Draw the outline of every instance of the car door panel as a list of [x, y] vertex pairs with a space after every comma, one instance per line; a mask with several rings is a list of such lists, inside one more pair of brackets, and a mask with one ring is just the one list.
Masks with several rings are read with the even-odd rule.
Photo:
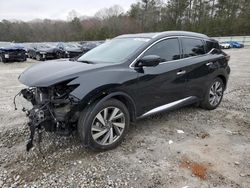
[[209, 85], [216, 76], [216, 73], [219, 67], [220, 56], [211, 54], [206, 54], [206, 55], [192, 59], [193, 63], [187, 68], [188, 71], [186, 77], [187, 75], [187, 91], [190, 95], [199, 97], [200, 99], [203, 98], [206, 91]]
[[143, 73], [138, 73], [138, 83], [137, 85], [139, 93], [137, 93], [137, 100], [141, 110], [139, 113], [142, 114], [150, 110], [159, 106], [173, 102], [183, 98], [187, 97], [186, 90], [186, 74], [178, 75], [178, 72], [185, 70], [183, 60], [179, 60], [177, 61], [162, 63], [155, 67], [143, 67]]
[[180, 59], [181, 57], [181, 48], [179, 38], [174, 37], [165, 39], [155, 44], [154, 46], [144, 53], [144, 55], [156, 55], [165, 60], [156, 67], [143, 67], [141, 71], [139, 71], [138, 76], [138, 89], [140, 92], [136, 95], [138, 96], [136, 100], [139, 101], [140, 109], [141, 114], [146, 112], [154, 108], [177, 101], [182, 99], [188, 97], [186, 90], [186, 83], [187, 79], [186, 74], [186, 62], [184, 59]]
[[183, 51], [183, 55], [186, 65], [186, 73], [187, 83], [186, 87], [188, 95], [193, 96], [197, 96], [198, 98], [202, 98], [210, 82], [212, 73], [215, 69], [214, 65], [214, 61], [212, 57], [211, 58], [212, 54], [206, 53], [206, 50], [205, 43], [202, 39], [183, 37], [181, 40], [182, 47]]

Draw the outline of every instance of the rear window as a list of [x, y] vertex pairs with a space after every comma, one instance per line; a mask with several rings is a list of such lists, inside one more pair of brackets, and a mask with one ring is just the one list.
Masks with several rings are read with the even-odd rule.
[[184, 57], [184, 58], [196, 56], [205, 54], [205, 49], [203, 41], [199, 39], [186, 38], [182, 38], [183, 53]]

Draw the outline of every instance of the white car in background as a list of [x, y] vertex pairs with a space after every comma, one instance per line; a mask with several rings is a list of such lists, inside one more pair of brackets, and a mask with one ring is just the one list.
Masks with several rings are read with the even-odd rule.
[[221, 42], [223, 43], [220, 43], [220, 47], [223, 49], [230, 49], [231, 47], [230, 43], [225, 42]]

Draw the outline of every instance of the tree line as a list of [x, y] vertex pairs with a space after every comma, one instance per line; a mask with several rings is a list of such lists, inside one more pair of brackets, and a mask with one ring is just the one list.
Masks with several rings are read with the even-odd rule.
[[126, 12], [118, 5], [108, 8], [102, 9], [96, 13], [94, 17], [80, 17], [73, 10], [69, 15], [69, 21], [49, 20], [36, 20], [28, 22], [2, 20], [0, 23], [0, 41], [30, 42], [53, 41], [74, 41], [97, 40], [102, 40], [126, 33], [151, 32], [156, 32], [168, 30], [183, 30], [199, 32], [212, 36], [250, 35], [250, 0], [164, 0], [141, 0], [131, 5], [130, 9]]

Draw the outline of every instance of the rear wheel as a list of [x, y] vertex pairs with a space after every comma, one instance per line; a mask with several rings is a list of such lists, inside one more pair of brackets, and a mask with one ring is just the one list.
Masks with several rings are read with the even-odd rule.
[[207, 90], [204, 100], [201, 103], [201, 107], [205, 109], [212, 110], [218, 107], [222, 100], [224, 92], [224, 88], [225, 88], [223, 81], [219, 78], [216, 78], [210, 85], [208, 89]]
[[78, 122], [78, 133], [85, 146], [95, 150], [105, 150], [112, 149], [118, 146], [122, 141], [128, 129], [130, 120], [128, 111], [126, 107], [123, 103], [118, 100], [114, 99], [110, 99], [101, 103], [92, 104], [88, 109], [86, 109], [82, 112]]

